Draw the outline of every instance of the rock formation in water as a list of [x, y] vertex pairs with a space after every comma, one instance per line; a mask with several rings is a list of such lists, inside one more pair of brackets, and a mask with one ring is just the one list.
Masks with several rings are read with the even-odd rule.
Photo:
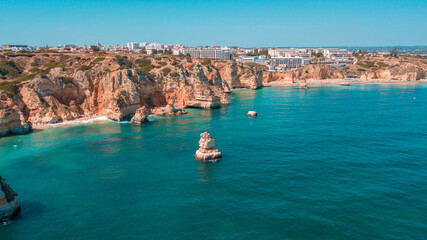
[[16, 99], [11, 94], [4, 91], [0, 90], [0, 137], [10, 135], [23, 134], [28, 133], [31, 129], [31, 123], [27, 122], [23, 112], [22, 112]]
[[170, 104], [166, 105], [168, 106], [162, 107], [156, 107], [151, 110], [152, 114], [159, 116], [178, 116], [182, 114], [186, 114], [188, 112], [182, 108], [179, 108], [174, 105]]
[[142, 107], [137, 109], [135, 115], [132, 117], [131, 122], [138, 125], [143, 125], [141, 124], [145, 123], [149, 122], [148, 117], [149, 113], [145, 106]]
[[255, 111], [248, 111], [247, 116], [252, 117], [253, 118], [257, 116], [257, 112]]
[[126, 56], [108, 54], [95, 57], [90, 54], [75, 55], [59, 54], [37, 54], [29, 57], [18, 57], [0, 56], [9, 61], [15, 60], [24, 70], [22, 77], [17, 80], [10, 79], [0, 80], [0, 87], [12, 85], [8, 92], [2, 92], [0, 102], [0, 136], [28, 132], [31, 128], [30, 122], [33, 126], [67, 121], [89, 116], [105, 116], [112, 120], [119, 121], [132, 114], [143, 106], [155, 114], [178, 115], [186, 112], [182, 108], [191, 107], [209, 109], [218, 108], [228, 103], [228, 97], [233, 87], [244, 87], [255, 89], [262, 85], [262, 72], [253, 67], [222, 61], [207, 63], [201, 60], [166, 56], [155, 57], [146, 55], [130, 54]]
[[221, 158], [222, 156], [221, 152], [219, 152], [215, 145], [215, 141], [211, 136], [209, 133], [205, 132], [201, 134], [200, 133], [199, 148], [196, 152], [195, 157], [198, 160], [206, 162], [214, 162]]
[[301, 89], [307, 89], [307, 84], [306, 80], [299, 80], [298, 82], [300, 90]]
[[1, 176], [0, 177], [0, 222], [7, 221], [8, 221], [12, 219], [18, 214], [20, 210], [20, 206], [18, 203], [18, 199], [17, 195], [9, 186]]

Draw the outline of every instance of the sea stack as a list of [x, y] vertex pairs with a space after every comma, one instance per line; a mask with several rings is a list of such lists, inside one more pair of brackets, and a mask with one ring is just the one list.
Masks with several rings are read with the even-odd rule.
[[253, 118], [257, 116], [257, 112], [255, 111], [249, 111], [247, 114], [248, 117], [252, 117]]
[[0, 222], [9, 221], [13, 219], [20, 211], [20, 206], [18, 203], [18, 199], [17, 195], [9, 186], [1, 176], [0, 177]]
[[300, 89], [307, 89], [307, 85], [306, 80], [301, 80], [298, 82], [299, 84]]
[[148, 117], [149, 113], [145, 106], [142, 107], [137, 109], [135, 114], [133, 118], [132, 116], [131, 122], [138, 125], [142, 125], [144, 123], [150, 122], [149, 121], [147, 117]]
[[215, 141], [211, 136], [209, 133], [205, 132], [200, 134], [201, 137], [199, 141], [199, 149], [196, 151], [195, 158], [200, 161], [209, 162], [215, 162], [220, 159], [221, 159], [222, 155], [219, 151], [215, 146]]

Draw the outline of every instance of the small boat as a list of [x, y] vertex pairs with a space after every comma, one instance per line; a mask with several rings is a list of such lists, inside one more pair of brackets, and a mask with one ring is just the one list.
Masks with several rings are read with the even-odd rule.
[[350, 84], [348, 83], [341, 83], [338, 85], [345, 86], [350, 86]]

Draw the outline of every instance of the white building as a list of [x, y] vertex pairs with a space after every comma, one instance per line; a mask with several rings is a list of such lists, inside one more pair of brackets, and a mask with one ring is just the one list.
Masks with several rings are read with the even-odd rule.
[[326, 58], [340, 60], [347, 60], [347, 59], [352, 57], [352, 53], [349, 51], [345, 49], [324, 49], [323, 52], [324, 57]]
[[311, 52], [306, 49], [301, 49], [289, 48], [285, 49], [279, 48], [275, 48], [273, 49], [268, 49], [268, 54], [273, 57], [296, 57], [307, 58], [311, 57]]
[[2, 48], [4, 50], [10, 50], [16, 52], [21, 51], [25, 51], [32, 52], [36, 51], [36, 48], [34, 47], [30, 47], [27, 45], [3, 45]]
[[131, 43], [127, 43], [127, 46], [128, 50], [136, 50], [140, 48], [140, 44], [135, 42], [129, 42]]
[[188, 54], [193, 58], [208, 58], [215, 59], [230, 60], [231, 58], [230, 50], [228, 49], [212, 49], [202, 48], [186, 47], [181, 49], [181, 53], [185, 55]]
[[149, 50], [164, 50], [164, 45], [160, 43], [151, 43], [147, 45], [146, 44], [146, 49]]
[[273, 66], [280, 65], [284, 65], [287, 67], [295, 67], [295, 68], [306, 65], [310, 64], [310, 59], [306, 59], [299, 57], [272, 57], [271, 60], [271, 65]]

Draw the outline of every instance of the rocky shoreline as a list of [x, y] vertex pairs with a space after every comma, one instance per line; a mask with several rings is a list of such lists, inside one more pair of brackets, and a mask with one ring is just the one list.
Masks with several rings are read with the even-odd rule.
[[[373, 79], [369, 80], [353, 79], [325, 79], [321, 80], [306, 80], [306, 85], [330, 85], [351, 84], [382, 84], [403, 83], [427, 83], [427, 79], [423, 79], [414, 81], [392, 80], [386, 79]], [[295, 82], [283, 81], [274, 81], [272, 82], [264, 83], [264, 86], [285, 86], [294, 87], [299, 86], [299, 83]]]
[[2, 222], [9, 221], [15, 218], [16, 216], [20, 211], [20, 206], [18, 202], [18, 196], [10, 187], [0, 175], [0, 223]]
[[[28, 133], [33, 129], [56, 127], [51, 124], [70, 124], [81, 121], [92, 121], [91, 119], [100, 117], [114, 121], [120, 121], [136, 114], [132, 122], [139, 124], [146, 123], [148, 114], [163, 116], [174, 116], [186, 113], [185, 108], [213, 109], [228, 105], [232, 89], [240, 88], [257, 89], [263, 86], [298, 86], [302, 88], [312, 85], [339, 84], [344, 86], [350, 84], [418, 82], [426, 82], [426, 62], [422, 59], [368, 59], [344, 68], [337, 68], [320, 64], [313, 64], [285, 72], [274, 72], [264, 71], [257, 66], [233, 62], [203, 59], [192, 59], [184, 56], [131, 54], [120, 55], [114, 54], [36, 54], [28, 56], [10, 56], [0, 55], [1, 60], [11, 68], [15, 67], [15, 75], [3, 77], [0, 81], [0, 137]], [[348, 74], [354, 74], [355, 78], [345, 78]]]
[[[79, 121], [96, 116], [103, 116], [114, 121], [120, 121], [136, 113], [138, 109], [145, 108], [144, 114], [137, 114], [140, 116], [148, 114], [173, 116], [187, 113], [184, 109], [188, 107], [208, 109], [218, 108], [228, 104], [228, 98], [233, 88], [241, 88], [256, 89], [262, 87], [262, 71], [254, 67], [227, 61], [209, 61], [182, 57], [166, 56], [156, 57], [147, 55], [129, 56], [111, 55], [98, 57], [89, 54], [82, 56], [71, 55], [22, 57], [15, 60], [18, 64], [30, 72], [35, 71], [33, 66], [39, 66], [40, 74], [35, 74], [33, 79], [20, 82], [13, 81], [10, 89], [0, 90], [0, 136], [29, 133], [32, 128], [39, 129], [53, 124], [74, 121]], [[139, 120], [135, 118], [134, 122], [138, 124], [146, 122], [143, 118]]]

